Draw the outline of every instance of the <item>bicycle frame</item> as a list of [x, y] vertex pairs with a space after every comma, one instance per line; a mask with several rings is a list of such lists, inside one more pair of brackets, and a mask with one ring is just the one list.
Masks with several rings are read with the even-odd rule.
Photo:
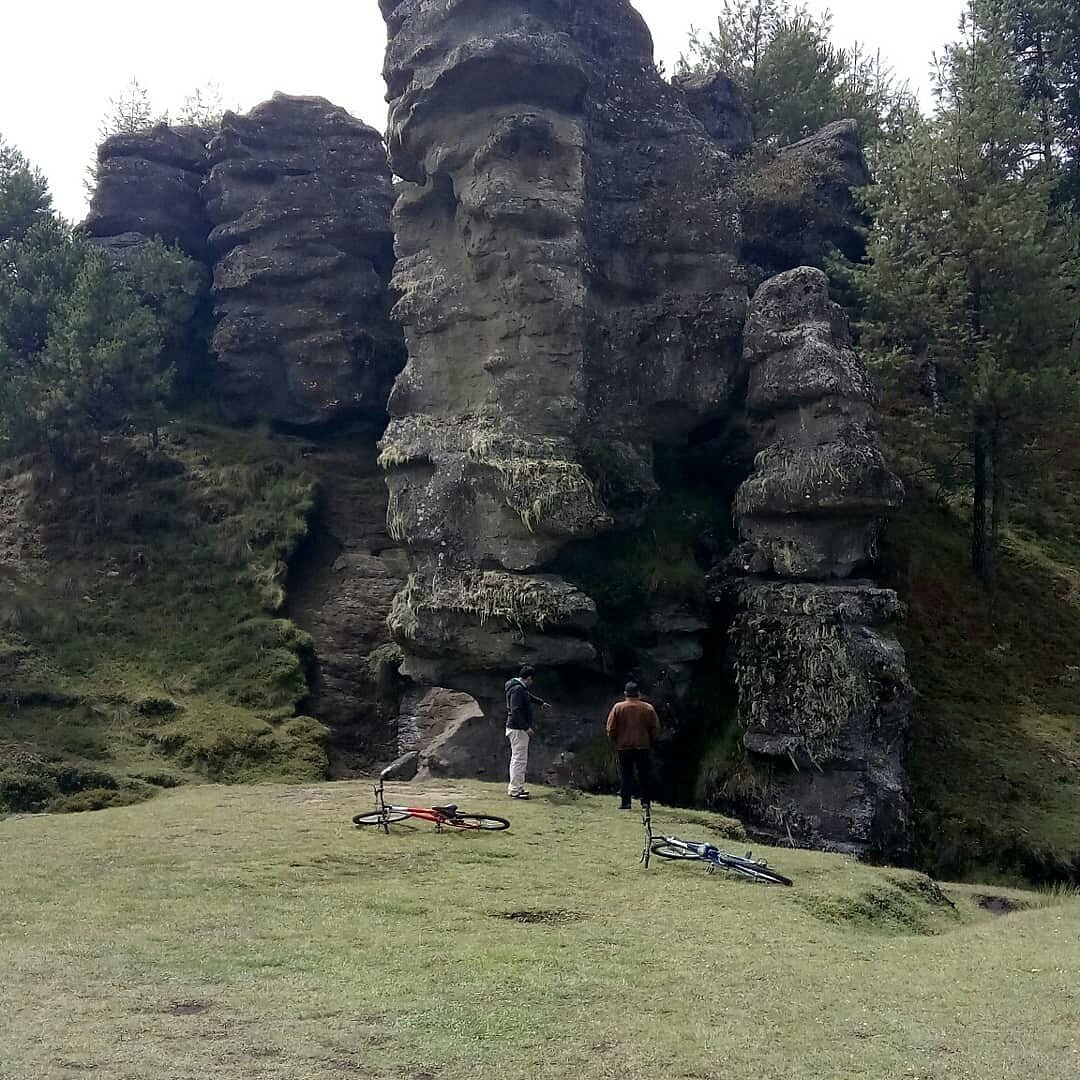
[[645, 842], [641, 860], [641, 862], [647, 869], [649, 865], [653, 840], [651, 816], [651, 803], [644, 803], [642, 806], [642, 821], [645, 832]]
[[[376, 801], [376, 812], [383, 816], [401, 812], [412, 818], [429, 822], [435, 825], [436, 831], [441, 831], [444, 825], [456, 828], [471, 828], [476, 826], [459, 821], [455, 815], [448, 814], [438, 807], [414, 807], [389, 804], [385, 802], [384, 779], [380, 774], [380, 783], [374, 790]], [[384, 819], [381, 826], [385, 834], [389, 834], [389, 821]]]
[[[718, 869], [728, 869], [732, 863], [752, 861], [749, 851], [744, 859], [730, 853], [722, 851], [712, 844], [701, 842], [684, 841], [676, 837], [663, 837], [664, 842], [674, 847], [687, 851], [706, 863], [706, 873], [713, 873]], [[762, 866], [768, 865], [762, 862]]]

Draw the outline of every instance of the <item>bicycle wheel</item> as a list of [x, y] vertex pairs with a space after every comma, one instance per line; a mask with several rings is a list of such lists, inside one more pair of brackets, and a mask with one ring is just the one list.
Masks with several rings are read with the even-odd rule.
[[719, 865], [724, 868], [747, 878], [761, 882], [789, 886], [793, 885], [792, 880], [770, 868], [753, 862], [736, 858], [722, 858]]
[[469, 829], [489, 831], [501, 831], [510, 828], [510, 822], [506, 819], [497, 816], [477, 814], [458, 814], [448, 819], [444, 824], [463, 829]]
[[677, 860], [689, 860], [694, 861], [702, 858], [699, 854], [670, 844], [664, 841], [655, 841], [651, 847], [651, 852], [657, 855], [668, 859]]
[[407, 820], [410, 814], [398, 811], [392, 812], [380, 812], [376, 810], [369, 813], [354, 816], [352, 820], [356, 826], [379, 826]]

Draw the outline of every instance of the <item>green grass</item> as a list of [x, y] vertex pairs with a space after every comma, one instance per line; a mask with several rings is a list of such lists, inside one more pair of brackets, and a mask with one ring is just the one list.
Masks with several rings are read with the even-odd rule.
[[[235, 430], [189, 417], [168, 425], [159, 448], [119, 440], [111, 449], [111, 478], [104, 531], [95, 530], [84, 485], [9, 466], [0, 483], [0, 773], [67, 762], [108, 771], [130, 795], [144, 772], [232, 780], [314, 778], [325, 774], [324, 730], [312, 720], [294, 716], [306, 690], [311, 641], [280, 615], [288, 558], [305, 533], [316, 494], [298, 441], [276, 437], [262, 429]], [[11, 809], [38, 808], [9, 801]]]
[[[915, 873], [874, 870], [849, 859], [793, 850], [766, 853], [797, 884], [791, 889], [761, 886], [656, 859], [647, 871], [639, 865], [641, 823], [608, 800], [550, 794], [510, 807], [511, 831], [488, 835], [436, 834], [429, 825], [395, 826], [390, 835], [352, 829], [349, 818], [372, 803], [367, 783], [306, 787], [185, 787], [141, 806], [73, 817], [15, 817], [0, 821], [4, 934], [0, 936], [0, 1079], [108, 1076], [109, 1080], [215, 1078], [471, 1080], [475, 1078], [736, 1078], [740, 1080], [909, 1077], [1065, 1080], [1076, 1075], [1080, 904], [1075, 897], [992, 890], [1026, 910], [1001, 918], [982, 910], [971, 887], [940, 887]], [[448, 789], [395, 787], [395, 799], [453, 797], [473, 809], [508, 813], [500, 787], [470, 783]], [[707, 815], [657, 808], [657, 828], [697, 837], [721, 834], [725, 824]]]
[[921, 864], [936, 872], [969, 877], [1080, 881], [1080, 662], [1080, 571], [1062, 546], [1019, 527], [1009, 534], [999, 569], [1000, 588], [993, 606], [969, 570], [967, 524], [914, 499], [890, 531], [894, 580], [908, 606], [908, 618], [901, 631], [918, 697], [915, 711], [910, 769], [914, 790]]

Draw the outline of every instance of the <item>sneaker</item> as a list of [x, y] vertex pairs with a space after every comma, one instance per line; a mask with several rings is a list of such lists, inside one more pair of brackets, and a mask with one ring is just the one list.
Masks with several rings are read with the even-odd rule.
[[509, 793], [509, 797], [515, 799], [523, 800], [527, 800], [530, 798], [529, 793], [525, 791], [522, 791], [517, 793]]

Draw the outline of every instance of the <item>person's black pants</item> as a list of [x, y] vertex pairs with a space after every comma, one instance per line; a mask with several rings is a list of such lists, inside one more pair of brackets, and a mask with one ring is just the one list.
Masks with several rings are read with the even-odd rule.
[[621, 797], [622, 805], [629, 806], [635, 785], [634, 781], [636, 776], [637, 794], [642, 802], [651, 802], [653, 789], [653, 775], [651, 751], [646, 749], [628, 749], [618, 751], [621, 780]]

